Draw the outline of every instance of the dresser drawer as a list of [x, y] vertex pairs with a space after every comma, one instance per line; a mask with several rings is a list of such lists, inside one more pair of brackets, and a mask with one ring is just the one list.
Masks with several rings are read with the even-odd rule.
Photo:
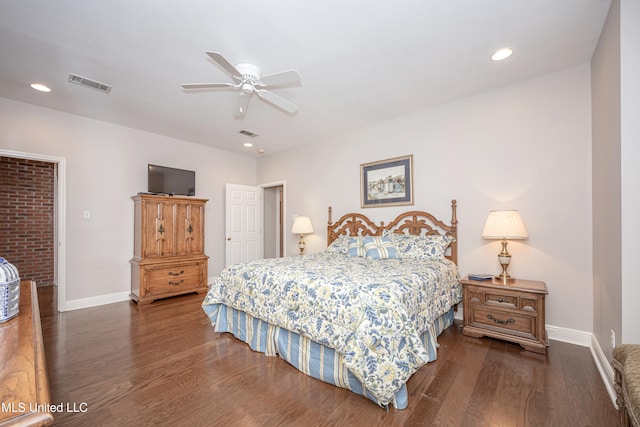
[[196, 286], [201, 280], [200, 265], [181, 266], [176, 266], [169, 268], [165, 268], [149, 271], [148, 288], [149, 292], [156, 293], [165, 291], [170, 292], [175, 291], [177, 286], [188, 287]]
[[504, 311], [493, 309], [489, 306], [475, 305], [470, 308], [470, 325], [483, 328], [531, 339], [537, 339], [536, 334], [536, 317], [515, 311]]
[[206, 286], [206, 279], [203, 273], [202, 264], [198, 263], [194, 264], [188, 264], [157, 267], [158, 266], [145, 268], [145, 273], [146, 293], [154, 295], [165, 293], [172, 293], [181, 291], [183, 289], [189, 289], [204, 286]]

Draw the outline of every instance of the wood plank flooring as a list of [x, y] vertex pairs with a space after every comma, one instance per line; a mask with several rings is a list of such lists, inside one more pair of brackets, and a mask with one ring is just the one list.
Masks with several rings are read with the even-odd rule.
[[476, 339], [462, 336], [458, 324], [441, 334], [438, 360], [421, 368], [408, 382], [409, 406], [406, 410], [383, 409], [362, 397], [303, 375], [282, 360], [251, 351], [248, 346], [229, 335], [215, 333], [201, 307], [202, 295], [188, 295], [160, 301], [141, 307], [130, 301], [63, 313], [55, 312], [55, 287], [39, 288], [42, 325], [52, 402], [77, 409], [54, 414], [54, 426], [437, 426], [618, 426], [618, 414], [607, 393], [588, 348], [552, 341], [547, 356], [523, 351], [519, 346], [488, 338]]

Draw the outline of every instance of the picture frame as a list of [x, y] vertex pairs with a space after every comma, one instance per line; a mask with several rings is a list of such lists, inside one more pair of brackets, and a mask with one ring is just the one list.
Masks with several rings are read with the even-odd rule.
[[398, 157], [374, 162], [361, 164], [361, 208], [375, 207], [409, 205], [414, 205], [413, 192], [413, 175], [412, 171], [413, 155]]

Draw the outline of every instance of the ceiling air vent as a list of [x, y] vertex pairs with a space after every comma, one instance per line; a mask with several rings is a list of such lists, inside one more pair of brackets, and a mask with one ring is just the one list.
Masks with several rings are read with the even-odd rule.
[[91, 88], [100, 91], [104, 93], [109, 93], [112, 87], [109, 85], [83, 77], [76, 75], [70, 73], [68, 81], [72, 83]]
[[250, 137], [254, 138], [258, 136], [260, 136], [259, 135], [250, 131], [246, 130], [242, 129], [244, 130], [240, 130], [239, 133]]

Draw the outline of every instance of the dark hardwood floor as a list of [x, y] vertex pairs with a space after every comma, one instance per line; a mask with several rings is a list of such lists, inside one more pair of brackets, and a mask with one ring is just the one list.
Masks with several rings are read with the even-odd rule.
[[223, 425], [258, 426], [618, 426], [617, 412], [608, 395], [588, 348], [552, 341], [546, 356], [523, 351], [519, 346], [488, 338], [476, 339], [462, 336], [458, 324], [441, 334], [438, 360], [421, 368], [409, 381], [410, 403], [406, 410], [384, 409], [362, 397], [303, 375], [282, 360], [251, 351], [248, 346], [229, 335], [215, 333], [200, 306], [203, 295], [188, 295], [155, 302], [151, 305], [138, 307], [133, 301], [62, 313], [55, 312], [55, 287], [38, 289], [45, 349], [52, 402], [75, 410], [54, 414], [55, 426], [219, 426]]

